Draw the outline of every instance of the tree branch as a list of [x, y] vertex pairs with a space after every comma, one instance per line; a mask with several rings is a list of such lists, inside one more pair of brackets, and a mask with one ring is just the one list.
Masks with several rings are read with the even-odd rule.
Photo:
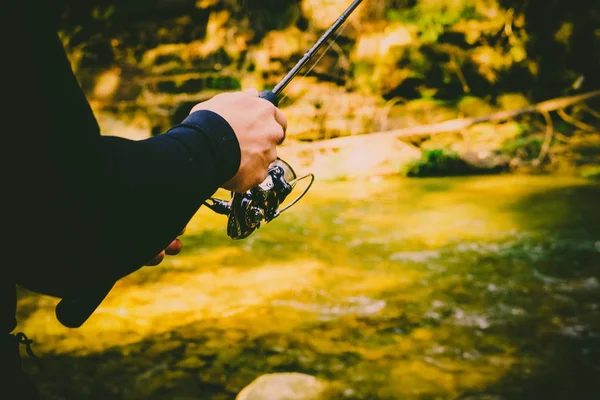
[[479, 123], [488, 122], [499, 122], [511, 119], [525, 114], [549, 112], [565, 108], [574, 104], [579, 103], [600, 96], [600, 89], [579, 95], [557, 98], [541, 102], [537, 104], [524, 108], [497, 112], [483, 116], [468, 118], [460, 118], [443, 122], [374, 133], [342, 137], [310, 143], [295, 143], [289, 144], [300, 150], [318, 149], [325, 148], [338, 148], [356, 145], [362, 141], [366, 140], [370, 141], [380, 138], [394, 138], [427, 136], [445, 133], [452, 133], [461, 131]]
[[591, 132], [595, 132], [595, 128], [594, 127], [577, 120], [566, 113], [563, 109], [559, 109], [558, 111], [557, 109], [557, 114], [566, 122], [584, 131]]
[[544, 140], [539, 154], [537, 158], [531, 163], [535, 166], [539, 166], [541, 164], [548, 153], [552, 139], [554, 131], [552, 119], [547, 111], [542, 111], [541, 113], [545, 119], [546, 125], [546, 132]]

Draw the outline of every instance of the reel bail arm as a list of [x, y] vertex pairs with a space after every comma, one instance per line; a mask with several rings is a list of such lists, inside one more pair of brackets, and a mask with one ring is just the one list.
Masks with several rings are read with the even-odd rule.
[[[229, 201], [211, 198], [204, 204], [216, 213], [228, 215], [227, 230], [228, 236], [235, 240], [246, 238], [259, 227], [263, 221], [267, 223], [274, 219], [297, 202], [307, 193], [314, 181], [314, 174], [309, 174], [297, 179], [296, 173], [288, 163], [279, 158], [269, 166], [267, 178], [260, 184], [243, 193], [232, 193]], [[285, 200], [292, 192], [298, 182], [309, 177], [311, 178], [308, 186], [292, 202], [281, 209], [279, 208]]]

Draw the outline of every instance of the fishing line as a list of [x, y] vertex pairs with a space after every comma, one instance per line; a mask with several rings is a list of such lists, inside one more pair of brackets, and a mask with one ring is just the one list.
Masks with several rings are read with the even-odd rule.
[[[301, 77], [301, 78], [305, 78], [311, 72], [324, 56], [327, 52], [335, 43], [338, 37], [342, 34], [345, 29], [347, 25], [345, 23], [336, 34], [334, 38], [331, 39], [327, 47], [324, 49], [316, 60], [310, 67]], [[288, 98], [288, 94], [284, 94], [279, 102], [282, 103]], [[338, 60], [338, 65], [339, 63], [339, 58]]]

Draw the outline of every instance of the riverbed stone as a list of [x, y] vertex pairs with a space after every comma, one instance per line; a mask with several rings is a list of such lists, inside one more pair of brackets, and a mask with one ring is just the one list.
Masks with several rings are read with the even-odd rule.
[[327, 383], [313, 376], [301, 373], [291, 372], [286, 373], [273, 373], [260, 376], [243, 389], [236, 398], [236, 400], [323, 400], [328, 387]]

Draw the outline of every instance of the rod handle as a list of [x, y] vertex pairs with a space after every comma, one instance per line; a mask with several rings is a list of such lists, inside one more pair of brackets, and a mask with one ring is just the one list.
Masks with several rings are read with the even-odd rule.
[[115, 283], [95, 288], [82, 295], [78, 296], [63, 298], [57, 305], [55, 311], [56, 316], [59, 322], [66, 327], [71, 328], [78, 328], [89, 318], [111, 290]]

